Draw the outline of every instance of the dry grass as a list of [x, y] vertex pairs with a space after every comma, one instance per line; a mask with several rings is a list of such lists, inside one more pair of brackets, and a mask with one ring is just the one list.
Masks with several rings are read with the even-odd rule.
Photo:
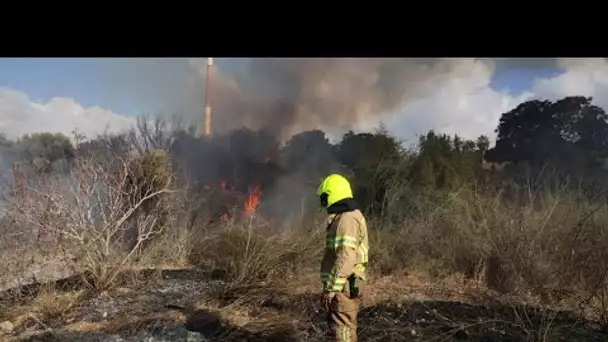
[[322, 230], [301, 231], [297, 230], [288, 230], [283, 232], [269, 231], [259, 231], [250, 221], [242, 224], [234, 224], [227, 227], [218, 227], [206, 231], [199, 236], [195, 236], [191, 242], [189, 257], [190, 263], [194, 265], [205, 264], [220, 270], [224, 273], [222, 277], [225, 281], [241, 284], [273, 280], [279, 277], [296, 274], [301, 267], [311, 265], [319, 258], [322, 251], [318, 246], [323, 244]]
[[[66, 318], [65, 315], [82, 302], [85, 297], [84, 291], [56, 291], [52, 286], [45, 286], [37, 293], [34, 298], [19, 305], [14, 305], [5, 307], [0, 316], [0, 321], [10, 321], [17, 331], [28, 332], [26, 331], [40, 329], [45, 332], [49, 332], [53, 330], [50, 326], [54, 325], [53, 322], [65, 322]], [[31, 329], [36, 326], [38, 329]]]
[[[500, 329], [513, 330], [532, 341], [552, 341], [567, 322], [556, 309], [574, 310], [581, 316], [608, 324], [608, 229], [608, 207], [589, 202], [571, 192], [538, 192], [516, 201], [501, 193], [478, 192], [465, 187], [457, 192], [433, 197], [411, 193], [409, 201], [416, 195], [421, 211], [397, 213], [391, 220], [369, 217], [370, 247], [370, 278], [362, 323], [364, 335], [390, 341], [391, 336], [416, 331], [417, 336], [434, 331], [445, 337], [461, 334], [481, 334], [479, 324], [470, 320], [471, 312], [489, 310], [476, 307], [437, 306], [438, 312], [429, 318], [424, 305], [420, 307], [422, 318], [436, 320], [432, 327], [425, 326], [408, 304], [440, 300], [481, 305], [498, 302], [506, 308], [495, 309], [509, 324]], [[53, 232], [60, 227], [67, 227], [58, 235], [69, 237], [57, 241], [65, 254], [81, 256], [81, 266], [93, 276], [97, 295], [123, 285], [134, 287], [147, 281], [140, 276], [125, 276], [125, 270], [157, 266], [163, 264], [208, 266], [212, 268], [211, 277], [221, 280], [208, 297], [188, 309], [186, 322], [202, 310], [207, 312], [204, 325], [220, 324], [224, 334], [252, 334], [259, 336], [288, 331], [294, 334], [306, 333], [310, 341], [320, 338], [319, 314], [314, 306], [319, 288], [317, 273], [323, 245], [323, 215], [302, 216], [297, 226], [276, 230], [261, 229], [254, 217], [250, 221], [232, 222], [226, 226], [187, 225], [184, 218], [192, 216], [187, 207], [158, 202], [158, 207], [135, 213], [137, 204], [120, 209], [113, 205], [125, 200], [120, 194], [106, 204], [110, 214], [100, 231], [86, 214], [95, 205], [82, 186], [76, 198], [80, 206], [70, 206], [69, 192], [57, 192], [58, 181], [46, 193], [36, 190], [36, 198], [49, 200], [28, 207], [22, 206], [16, 218]], [[0, 318], [18, 322], [33, 317], [43, 325], [68, 315], [89, 293], [80, 290], [69, 292], [44, 287], [27, 303], [1, 313]], [[72, 324], [66, 329], [92, 329], [113, 331], [150, 323], [147, 319], [130, 320], [126, 311], [123, 317], [102, 324], [91, 322], [79, 328]], [[125, 230], [116, 228], [130, 218], [139, 229], [135, 243], [124, 236]], [[540, 308], [532, 314], [513, 303], [532, 304]], [[107, 177], [104, 184], [111, 190], [120, 186]], [[85, 177], [79, 180], [92, 189], [98, 185]], [[183, 319], [171, 316], [167, 321], [175, 323]], [[51, 192], [65, 195], [48, 199]], [[450, 309], [464, 317], [450, 316]], [[211, 324], [216, 314], [221, 322]], [[67, 189], [74, 190], [74, 184], [66, 184]], [[152, 320], [166, 317], [159, 313]]]
[[45, 319], [53, 319], [59, 317], [67, 312], [80, 302], [83, 296], [83, 292], [81, 291], [57, 293], [59, 292], [46, 290], [46, 291], [39, 293], [34, 300], [34, 312], [39, 313]]
[[[363, 341], [398, 341], [403, 334], [411, 335], [413, 331], [417, 334], [413, 340], [428, 341], [429, 336], [440, 336], [447, 341], [469, 335], [472, 341], [483, 341], [493, 330], [512, 336], [513, 340], [540, 341], [558, 341], [566, 328], [572, 327], [572, 331], [582, 330], [574, 319], [563, 318], [564, 314], [548, 308], [520, 306], [524, 299], [500, 294], [477, 282], [454, 276], [440, 280], [427, 274], [409, 273], [374, 277], [367, 288], [360, 318], [360, 331]], [[171, 308], [167, 311], [152, 307], [146, 307], [148, 300], [136, 291], [116, 291], [112, 296], [130, 297], [142, 307], [131, 305], [118, 313], [101, 321], [75, 317], [73, 312], [65, 311], [65, 317], [72, 317], [68, 321], [42, 319], [44, 307], [60, 295], [44, 294], [29, 309], [34, 315], [22, 315], [31, 321], [34, 316], [40, 324], [39, 337], [51, 334], [62, 341], [61, 337], [79, 334], [133, 332], [165, 326], [183, 325], [190, 330], [200, 332], [209, 337], [230, 341], [244, 340], [253, 341], [323, 341], [323, 314], [317, 311], [318, 286], [316, 276], [311, 272], [306, 272], [300, 277], [283, 277], [271, 283], [243, 286], [230, 286], [229, 297], [205, 296], [197, 303], [191, 303], [183, 308]], [[61, 302], [64, 309], [70, 307], [74, 301], [68, 297]], [[33, 309], [34, 305], [40, 305], [40, 309]], [[49, 314], [58, 312], [52, 309]]]

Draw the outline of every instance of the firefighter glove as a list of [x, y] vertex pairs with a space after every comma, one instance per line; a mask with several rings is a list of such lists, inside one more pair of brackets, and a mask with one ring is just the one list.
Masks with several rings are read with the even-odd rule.
[[322, 295], [321, 294], [320, 302], [321, 306], [324, 310], [329, 311], [330, 306], [332, 301], [335, 297], [336, 296], [336, 292], [332, 292], [324, 291]]

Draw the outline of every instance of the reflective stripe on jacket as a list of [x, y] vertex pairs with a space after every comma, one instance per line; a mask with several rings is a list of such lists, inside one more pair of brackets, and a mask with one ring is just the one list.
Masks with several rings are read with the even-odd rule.
[[353, 274], [363, 279], [366, 278], [366, 268], [368, 261], [368, 238], [366, 222], [362, 214], [359, 210], [356, 210], [347, 212], [335, 214], [331, 214], [328, 218], [328, 222], [324, 255], [321, 265], [320, 275], [323, 286], [326, 291], [341, 292], [347, 281], [347, 278]]

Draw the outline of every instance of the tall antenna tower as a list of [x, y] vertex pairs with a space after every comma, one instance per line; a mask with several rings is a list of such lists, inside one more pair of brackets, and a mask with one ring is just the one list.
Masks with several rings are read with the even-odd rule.
[[213, 63], [213, 58], [207, 58], [206, 69], [205, 97], [205, 111], [203, 127], [203, 135], [208, 138], [211, 137], [211, 114], [212, 116], [211, 107], [210, 95], [211, 79], [211, 75]]

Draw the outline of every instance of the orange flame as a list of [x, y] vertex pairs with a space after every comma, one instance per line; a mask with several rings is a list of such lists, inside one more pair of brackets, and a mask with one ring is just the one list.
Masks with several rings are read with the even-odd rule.
[[247, 216], [248, 216], [252, 215], [260, 204], [261, 202], [262, 191], [260, 187], [261, 186], [255, 185], [252, 189], [244, 204], [244, 208]]

